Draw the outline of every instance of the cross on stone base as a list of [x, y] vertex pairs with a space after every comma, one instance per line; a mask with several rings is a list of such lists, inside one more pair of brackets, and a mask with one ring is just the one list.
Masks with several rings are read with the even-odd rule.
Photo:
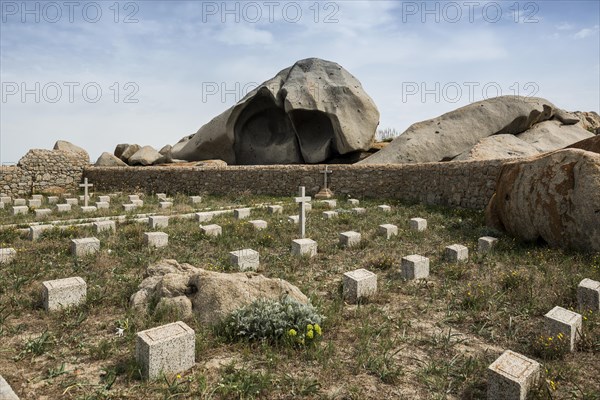
[[84, 183], [79, 185], [79, 187], [83, 187], [84, 189], [84, 207], [88, 207], [88, 201], [89, 197], [88, 188], [93, 187], [93, 184], [89, 184], [88, 182], [88, 178], [84, 178]]
[[306, 217], [305, 212], [306, 203], [310, 201], [311, 197], [305, 195], [305, 187], [301, 186], [299, 189], [299, 197], [295, 197], [295, 202], [299, 204], [299, 217], [300, 237], [301, 239], [305, 238]]
[[331, 198], [335, 195], [334, 194], [328, 187], [328, 174], [330, 174], [333, 172], [328, 169], [327, 165], [324, 170], [319, 172], [324, 175], [324, 183], [322, 188], [321, 189], [315, 196], [316, 199], [327, 199]]

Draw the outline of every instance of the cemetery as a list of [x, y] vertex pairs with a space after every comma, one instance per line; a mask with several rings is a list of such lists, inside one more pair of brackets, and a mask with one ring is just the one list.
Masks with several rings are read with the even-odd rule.
[[[33, 212], [29, 196], [25, 196], [27, 213], [14, 215], [11, 200], [4, 196], [9, 207], [0, 210], [0, 323], [3, 378], [21, 398], [279, 398], [294, 387], [294, 398], [483, 398], [562, 398], [579, 390], [581, 398], [593, 398], [599, 392], [596, 368], [600, 343], [600, 256], [596, 253], [578, 253], [522, 242], [485, 224], [483, 211], [427, 205], [385, 198], [338, 196], [322, 201], [309, 195], [303, 186], [281, 197], [249, 194], [230, 195], [136, 192], [97, 192], [91, 178], [77, 191], [34, 199], [51, 212], [41, 218]], [[231, 335], [233, 316], [263, 298], [276, 303], [283, 300], [314, 311], [306, 326], [289, 325], [280, 335], [240, 340]], [[84, 199], [67, 212], [59, 213], [56, 207], [82, 194]], [[86, 212], [80, 208], [101, 201], [109, 206]], [[122, 204], [141, 204], [132, 211], [123, 211]], [[167, 198], [173, 207], [160, 206]], [[327, 177], [335, 185], [335, 172]]]

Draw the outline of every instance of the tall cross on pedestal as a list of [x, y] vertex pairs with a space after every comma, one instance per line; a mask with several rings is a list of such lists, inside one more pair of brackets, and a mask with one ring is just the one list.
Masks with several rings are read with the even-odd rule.
[[305, 238], [306, 222], [305, 207], [306, 203], [311, 200], [311, 196], [305, 196], [305, 187], [301, 186], [299, 189], [299, 197], [295, 197], [295, 202], [299, 204], [299, 215], [300, 237], [301, 239]]
[[322, 189], [324, 191], [326, 191], [328, 188], [328, 174], [330, 174], [333, 172], [329, 170], [327, 165], [325, 168], [325, 170], [319, 172], [324, 175], [324, 185]]
[[88, 192], [88, 188], [92, 187], [94, 185], [88, 183], [88, 178], [84, 178], [84, 183], [79, 185], [79, 187], [83, 187], [84, 189], [84, 206], [87, 207], [88, 207], [88, 199], [89, 197]]

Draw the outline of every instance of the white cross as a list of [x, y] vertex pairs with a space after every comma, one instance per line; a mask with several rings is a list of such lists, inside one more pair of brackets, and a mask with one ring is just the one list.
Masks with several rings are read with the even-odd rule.
[[301, 239], [305, 238], [306, 223], [305, 208], [306, 203], [310, 201], [311, 197], [305, 195], [305, 187], [301, 186], [299, 189], [299, 197], [295, 197], [295, 202], [300, 204], [299, 205], [300, 210], [299, 213], [300, 237]]
[[83, 187], [84, 189], [84, 206], [87, 207], [88, 205], [88, 199], [89, 197], [88, 192], [88, 188], [92, 187], [94, 185], [88, 183], [88, 178], [84, 178], [84, 183], [79, 185], [79, 187]]
[[324, 174], [324, 185], [323, 190], [327, 190], [328, 188], [328, 183], [327, 176], [332, 173], [332, 171], [328, 170], [328, 166], [326, 166], [324, 171], [320, 171], [321, 174]]

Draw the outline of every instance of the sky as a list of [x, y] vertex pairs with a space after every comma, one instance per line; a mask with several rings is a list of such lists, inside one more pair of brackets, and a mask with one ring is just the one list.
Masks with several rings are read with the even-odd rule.
[[93, 161], [104, 151], [112, 152], [118, 143], [136, 143], [160, 148], [192, 133], [243, 97], [247, 92], [298, 60], [315, 57], [337, 62], [358, 78], [381, 112], [379, 128], [403, 131], [415, 122], [432, 118], [467, 104], [495, 96], [514, 94], [546, 98], [562, 109], [600, 112], [600, 1], [259, 1], [0, 1], [2, 12], [0, 26], [0, 164], [16, 163], [30, 148], [51, 148], [57, 139], [67, 140], [88, 150]]

